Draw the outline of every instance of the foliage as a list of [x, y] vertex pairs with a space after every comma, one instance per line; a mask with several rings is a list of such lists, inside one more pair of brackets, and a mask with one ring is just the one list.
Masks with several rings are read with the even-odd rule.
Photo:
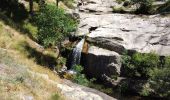
[[85, 75], [85, 74], [80, 73], [83, 71], [83, 67], [79, 65], [74, 66], [73, 68], [76, 72], [77, 73], [73, 75], [73, 81], [81, 85], [88, 86], [89, 84], [89, 82]]
[[23, 28], [26, 33], [30, 33], [30, 35], [31, 35], [33, 39], [37, 40], [37, 34], [38, 32], [37, 27], [36, 27], [30, 23], [26, 22], [23, 26]]
[[123, 6], [126, 7], [130, 5], [131, 5], [131, 1], [124, 1]]
[[157, 13], [166, 13], [170, 12], [170, 0], [168, 0], [165, 4], [161, 5], [157, 10]]
[[36, 23], [38, 27], [38, 41], [46, 47], [54, 46], [58, 44], [66, 37], [69, 33], [70, 32], [74, 31], [76, 26], [76, 21], [72, 19], [72, 18], [65, 14], [64, 10], [62, 9], [60, 9], [53, 5], [45, 5], [41, 7], [39, 12], [35, 18]]
[[155, 94], [160, 96], [161, 97], [170, 97], [170, 65], [169, 67], [161, 68], [160, 69], [156, 68], [150, 72], [151, 74], [150, 85], [151, 83], [150, 88], [153, 89]]
[[[65, 64], [66, 66], [66, 61], [67, 59], [63, 57], [59, 57], [57, 60], [57, 62], [56, 71], [60, 71], [63, 67]], [[67, 79], [68, 79], [68, 78], [67, 77]]]
[[137, 8], [136, 13], [145, 14], [151, 14], [153, 11], [153, 7], [152, 3], [153, 5], [153, 0], [133, 0], [131, 1], [135, 4]]
[[92, 88], [96, 89], [109, 95], [112, 95], [113, 93], [113, 92], [112, 88], [104, 86], [104, 85], [99, 84], [92, 82], [90, 82], [89, 87]]
[[133, 57], [127, 56], [129, 55], [124, 55], [122, 58], [122, 62], [125, 70], [125, 74], [129, 77], [148, 78], [150, 76], [149, 72], [150, 74], [150, 70], [152, 70], [154, 68], [159, 66], [159, 56], [153, 53], [144, 54], [138, 53], [136, 53], [131, 56]]
[[124, 93], [128, 91], [129, 84], [125, 82], [122, 82], [119, 87], [119, 91], [120, 93]]
[[120, 4], [124, 2], [126, 0], [116, 0], [117, 3]]
[[[144, 54], [138, 53], [136, 53], [131, 56], [125, 55], [122, 57], [122, 61], [125, 72], [125, 75], [132, 78], [144, 78], [148, 80], [147, 84], [144, 85], [142, 90], [140, 93], [140, 95], [145, 96], [152, 95], [156, 95], [160, 97], [170, 97], [170, 61], [170, 57], [160, 57], [157, 55], [153, 53]], [[124, 84], [123, 87], [124, 89]]]
[[169, 68], [170, 66], [170, 55], [169, 57], [165, 57], [165, 62], [164, 66], [165, 68]]
[[141, 92], [138, 93], [142, 96], [149, 96], [152, 90], [151, 91], [150, 85], [151, 84], [147, 83], [143, 86], [143, 90], [142, 88]]

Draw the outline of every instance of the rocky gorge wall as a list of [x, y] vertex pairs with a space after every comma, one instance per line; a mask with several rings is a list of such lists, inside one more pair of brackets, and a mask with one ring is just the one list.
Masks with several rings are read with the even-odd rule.
[[[155, 52], [157, 54], [161, 56], [165, 56], [170, 55], [170, 17], [166, 16], [156, 15], [138, 15], [126, 14], [112, 13], [112, 8], [116, 6], [121, 6], [115, 2], [117, 1], [111, 0], [82, 0], [78, 2], [77, 15], [79, 15], [79, 24], [77, 32], [75, 36], [81, 37], [86, 35], [86, 41], [89, 45], [88, 46], [88, 50], [86, 46], [86, 52], [82, 52], [82, 57], [81, 62], [85, 69], [85, 71], [89, 76], [98, 78], [99, 79], [109, 81], [112, 77], [112, 76], [116, 75], [120, 76], [122, 68], [121, 63], [121, 55], [126, 51], [145, 53]], [[145, 80], [139, 81], [141, 80], [133, 80], [125, 79], [125, 82], [133, 84], [132, 88], [134, 91], [138, 91], [134, 89], [140, 89], [142, 85], [146, 83]], [[116, 83], [111, 81], [113, 85], [119, 85], [120, 81]], [[119, 79], [124, 79], [123, 77]]]
[[79, 5], [78, 10], [79, 10], [80, 22], [78, 27], [77, 36], [87, 35], [87, 37], [86, 41], [90, 44], [87, 56], [86, 56], [83, 61], [85, 68], [89, 71], [87, 72], [92, 73], [97, 75], [94, 75], [100, 77], [98, 73], [103, 74], [105, 74], [109, 76], [116, 74], [120, 74], [121, 63], [120, 62], [120, 56], [125, 50], [141, 52], [141, 53], [145, 53], [154, 52], [160, 55], [170, 55], [170, 17], [163, 17], [160, 15], [152, 15], [148, 16], [144, 15], [138, 15], [124, 14], [112, 13], [112, 7], [117, 6], [119, 5], [114, 1], [112, 0], [81, 0], [83, 1], [79, 1]]

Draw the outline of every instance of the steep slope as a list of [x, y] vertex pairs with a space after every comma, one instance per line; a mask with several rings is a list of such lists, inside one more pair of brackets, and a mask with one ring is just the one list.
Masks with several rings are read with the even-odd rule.
[[[18, 32], [6, 25], [1, 21], [0, 24], [0, 77], [1, 83], [0, 87], [1, 91], [0, 96], [1, 94], [2, 99], [6, 100], [11, 99], [17, 100], [22, 99], [41, 100], [48, 99], [52, 98], [53, 95], [56, 96], [60, 97], [61, 95], [59, 96], [59, 90], [57, 89], [57, 85], [49, 81], [49, 80], [53, 80], [54, 81], [59, 82], [60, 79], [51, 71], [43, 66], [38, 65], [34, 59], [27, 56], [29, 52], [26, 51], [25, 46], [32, 42], [30, 38], [29, 40], [28, 37], [22, 35]], [[48, 75], [49, 79], [46, 78]]]
[[55, 60], [56, 54], [57, 53], [54, 53], [49, 50], [44, 49], [39, 45], [28, 37], [28, 36], [23, 34], [19, 32], [7, 25], [1, 20], [0, 23], [0, 82], [0, 92], [1, 90], [0, 96], [2, 100], [6, 100], [10, 99], [17, 100], [60, 100], [64, 99], [69, 100], [75, 100], [90, 99], [103, 100], [108, 99], [110, 100], [115, 99], [107, 95], [96, 90], [85, 87], [78, 85], [75, 84], [67, 80], [63, 80], [58, 77], [54, 72], [49, 69], [47, 65], [54, 60]]

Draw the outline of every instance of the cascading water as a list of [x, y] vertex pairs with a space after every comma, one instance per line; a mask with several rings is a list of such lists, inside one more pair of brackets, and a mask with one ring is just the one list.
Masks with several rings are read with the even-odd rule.
[[73, 70], [73, 67], [76, 65], [80, 64], [81, 56], [81, 54], [85, 40], [86, 39], [82, 39], [76, 46], [73, 50], [72, 55], [71, 68], [71, 69], [67, 71], [68, 73], [72, 74], [76, 74], [76, 71]]
[[85, 40], [86, 39], [82, 39], [76, 46], [73, 50], [72, 57], [71, 68], [73, 68], [73, 66], [80, 64], [81, 54]]

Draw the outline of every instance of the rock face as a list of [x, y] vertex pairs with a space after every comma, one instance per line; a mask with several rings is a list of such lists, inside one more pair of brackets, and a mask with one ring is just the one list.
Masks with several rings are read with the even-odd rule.
[[[91, 38], [93, 39], [88, 39], [92, 42], [99, 45], [99, 46], [103, 44], [105, 46], [101, 46], [103, 47], [119, 53], [124, 48], [128, 50], [134, 50], [140, 52], [148, 53], [149, 52], [155, 52], [160, 55], [170, 55], [170, 51], [169, 53], [170, 47], [170, 18], [166, 17], [163, 18], [159, 16], [142, 16], [123, 14], [106, 14], [98, 15], [81, 13], [80, 16], [81, 19], [80, 24], [79, 33], [89, 33], [87, 38]], [[89, 31], [90, 27], [91, 29], [93, 27], [97, 28], [95, 30]]]
[[66, 96], [66, 99], [69, 100], [118, 100], [116, 99], [111, 97], [103, 93], [93, 89], [86, 87], [75, 84], [67, 80], [63, 80], [65, 81], [61, 84], [56, 85], [58, 86], [58, 87], [61, 91], [64, 96]]
[[90, 46], [92, 47], [89, 47], [88, 54], [84, 54], [82, 58], [82, 62], [84, 65], [86, 71], [89, 76], [91, 76], [102, 79], [105, 79], [106, 76], [111, 77], [113, 75], [119, 75], [120, 73], [120, 65], [121, 67], [120, 59], [120, 55], [118, 53], [104, 49], [94, 46]]
[[108, 12], [112, 12], [112, 7], [118, 5], [116, 2], [112, 2], [115, 0], [82, 0], [81, 4], [80, 8], [79, 6], [80, 11], [85, 12], [106, 12], [104, 13]]
[[80, 36], [86, 34], [87, 34], [87, 43], [95, 45], [89, 47], [88, 53], [85, 53], [85, 55], [82, 62], [83, 62], [86, 70], [90, 75], [93, 75], [97, 77], [102, 77], [102, 74], [103, 75], [112, 76], [110, 75], [120, 74], [120, 70], [121, 66], [120, 61], [120, 56], [124, 51], [125, 50], [137, 51], [138, 52], [145, 53], [154, 52], [160, 55], [170, 55], [170, 17], [163, 17], [159, 15], [153, 15], [149, 16], [141, 15], [142, 16], [137, 15], [123, 14], [111, 13], [112, 11], [112, 7], [115, 6], [120, 6], [113, 0], [83, 0], [79, 1], [79, 8], [78, 6], [79, 11], [80, 23], [78, 28], [77, 35]]

